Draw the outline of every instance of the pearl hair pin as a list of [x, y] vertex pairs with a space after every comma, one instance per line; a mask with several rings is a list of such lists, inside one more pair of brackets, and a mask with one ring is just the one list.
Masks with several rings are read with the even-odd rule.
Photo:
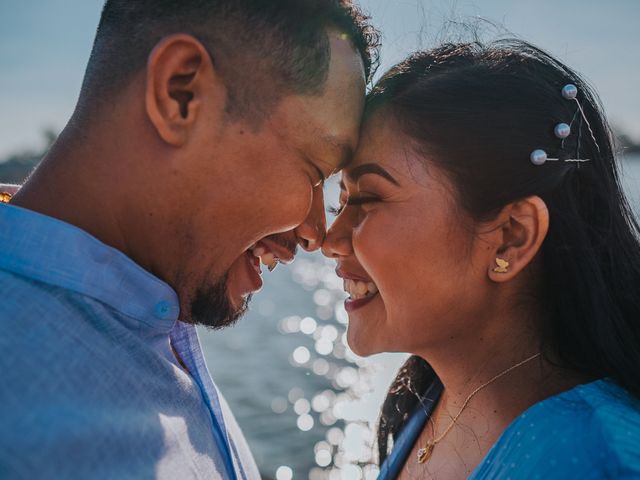
[[[561, 89], [561, 94], [564, 99], [576, 102], [578, 109], [570, 124], [562, 123], [558, 123], [554, 129], [554, 134], [557, 138], [562, 140], [562, 145], [564, 145], [564, 141], [571, 133], [573, 123], [578, 113], [579, 113], [586, 124], [596, 147], [599, 152], [600, 149], [588, 120], [580, 103], [577, 98], [578, 90], [576, 86], [572, 84], [567, 84]], [[549, 157], [545, 150], [537, 149], [531, 153], [530, 158], [531, 163], [537, 166], [541, 166], [548, 161], [560, 161], [578, 163], [588, 162], [591, 159], [566, 159], [562, 160], [558, 158], [553, 158]], [[579, 144], [578, 147], [578, 154], [575, 156], [579, 156]], [[580, 130], [579, 132], [578, 145], [580, 137]]]
[[554, 133], [557, 138], [562, 139], [566, 138], [570, 135], [571, 131], [571, 130], [570, 126], [565, 123], [560, 123], [554, 128]]
[[[549, 158], [544, 150], [538, 149], [531, 152], [530, 159], [533, 164], [537, 166], [543, 165], [546, 161], [561, 161], [557, 158]], [[589, 159], [565, 159], [564, 162], [571, 162], [578, 163], [589, 162]]]
[[578, 91], [576, 86], [572, 84], [568, 84], [563, 87], [562, 92], [561, 92], [563, 97], [568, 100], [573, 100], [577, 98], [577, 95]]

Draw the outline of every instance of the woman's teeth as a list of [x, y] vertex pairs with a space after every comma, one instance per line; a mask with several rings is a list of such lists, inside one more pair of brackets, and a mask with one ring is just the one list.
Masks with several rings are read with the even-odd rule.
[[273, 271], [280, 261], [278, 260], [273, 253], [269, 252], [262, 246], [258, 246], [251, 249], [250, 250], [255, 257], [259, 258], [262, 264], [268, 267], [269, 271]]
[[358, 281], [350, 279], [344, 279], [344, 288], [347, 293], [349, 293], [351, 298], [355, 300], [371, 296], [377, 293], [378, 289], [376, 285], [372, 282], [368, 282]]

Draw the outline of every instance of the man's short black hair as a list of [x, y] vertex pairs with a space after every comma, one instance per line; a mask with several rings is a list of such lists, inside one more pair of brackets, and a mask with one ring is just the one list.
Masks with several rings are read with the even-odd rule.
[[377, 64], [379, 35], [359, 9], [347, 0], [107, 0], [103, 9], [83, 88], [95, 100], [94, 94], [105, 97], [126, 85], [132, 75], [144, 68], [151, 50], [163, 37], [175, 33], [191, 34], [202, 42], [222, 76], [228, 91], [227, 112], [235, 117], [264, 112], [281, 96], [287, 94], [318, 94], [322, 92], [328, 72], [330, 53], [327, 31], [333, 29], [348, 36], [362, 57], [368, 82]]

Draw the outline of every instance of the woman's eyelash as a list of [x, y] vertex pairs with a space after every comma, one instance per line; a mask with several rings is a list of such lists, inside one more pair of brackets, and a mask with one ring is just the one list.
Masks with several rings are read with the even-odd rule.
[[340, 215], [340, 214], [344, 208], [344, 205], [341, 205], [337, 206], [329, 206], [327, 209], [328, 212], [333, 215], [336, 216]]
[[352, 206], [363, 205], [363, 204], [380, 202], [381, 200], [375, 197], [349, 197], [345, 203], [338, 206], [331, 206], [327, 208], [328, 212], [336, 216], [340, 215], [346, 206]]
[[353, 206], [379, 202], [381, 201], [379, 198], [375, 197], [349, 197], [346, 202], [346, 205]]

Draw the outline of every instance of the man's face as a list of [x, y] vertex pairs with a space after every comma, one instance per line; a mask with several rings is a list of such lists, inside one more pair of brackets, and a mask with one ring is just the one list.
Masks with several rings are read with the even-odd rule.
[[[184, 320], [219, 328], [233, 323], [244, 311], [251, 294], [262, 287], [260, 258], [267, 264], [292, 261], [298, 242], [310, 250], [317, 248], [324, 234], [324, 216], [322, 192], [322, 181], [348, 160], [357, 145], [361, 114], [364, 106], [365, 82], [361, 58], [348, 40], [336, 33], [329, 33], [331, 41], [331, 60], [324, 92], [318, 96], [287, 96], [282, 99], [256, 133], [238, 123], [213, 138], [217, 158], [203, 158], [202, 167], [192, 179], [198, 184], [199, 206], [188, 219], [180, 236], [186, 241], [177, 276]], [[227, 192], [221, 203], [219, 188]], [[207, 178], [212, 178], [212, 184], [202, 185]]]

